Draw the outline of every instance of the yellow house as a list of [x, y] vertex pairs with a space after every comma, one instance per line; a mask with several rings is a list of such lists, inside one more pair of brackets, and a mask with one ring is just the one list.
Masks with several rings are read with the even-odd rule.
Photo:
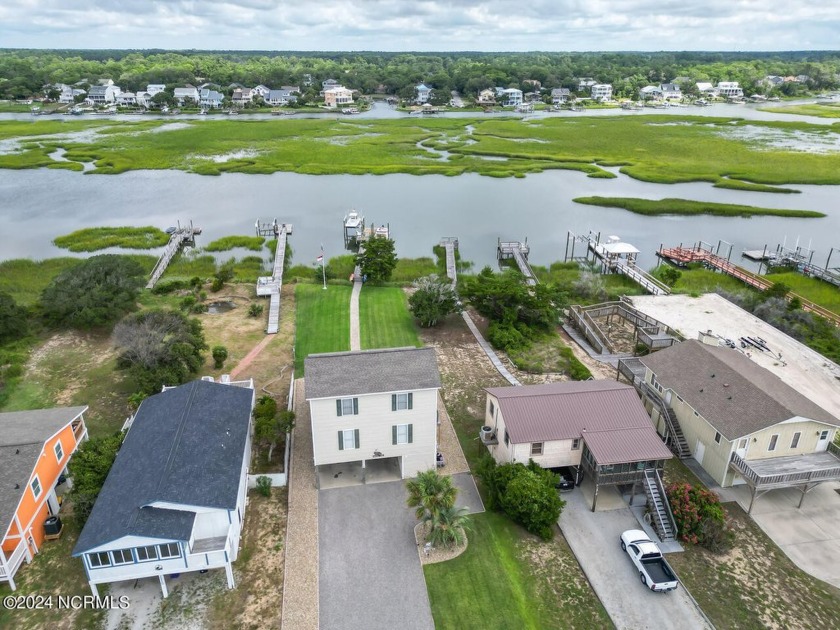
[[738, 350], [720, 346], [716, 337], [701, 334], [701, 340], [686, 341], [639, 359], [645, 368], [643, 392], [647, 394], [647, 405], [659, 433], [673, 441], [673, 432], [681, 432], [690, 454], [721, 487], [749, 483], [755, 500], [756, 494], [774, 488], [796, 486], [804, 494], [818, 483], [840, 479], [840, 450], [833, 443], [840, 420]]

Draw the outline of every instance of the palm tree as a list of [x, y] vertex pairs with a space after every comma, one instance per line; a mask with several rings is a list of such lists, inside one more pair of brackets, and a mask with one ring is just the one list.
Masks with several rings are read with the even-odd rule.
[[464, 545], [466, 538], [465, 530], [472, 529], [466, 508], [458, 508], [450, 506], [441, 509], [435, 514], [427, 515], [424, 520], [430, 527], [427, 539], [435, 546], [450, 547]]
[[415, 509], [415, 515], [417, 519], [425, 519], [436, 514], [443, 509], [450, 508], [454, 505], [457, 494], [457, 488], [453, 486], [450, 476], [440, 476], [434, 468], [423, 472], [419, 473], [416, 478], [407, 482], [406, 486], [409, 494], [407, 501], [408, 506]]

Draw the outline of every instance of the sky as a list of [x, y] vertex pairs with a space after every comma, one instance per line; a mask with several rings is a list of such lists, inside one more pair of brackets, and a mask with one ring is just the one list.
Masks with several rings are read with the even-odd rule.
[[784, 50], [835, 50], [840, 48], [840, 0], [295, 0], [9, 0], [0, 5], [0, 48], [144, 48], [226, 50], [526, 51], [675, 50], [769, 51]]

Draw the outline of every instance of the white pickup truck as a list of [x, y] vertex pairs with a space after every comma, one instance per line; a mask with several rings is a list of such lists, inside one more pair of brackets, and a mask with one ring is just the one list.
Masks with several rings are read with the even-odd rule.
[[641, 582], [653, 591], [664, 592], [675, 590], [679, 584], [675, 574], [662, 555], [657, 545], [642, 530], [627, 530], [621, 534], [620, 540], [621, 548], [628, 553], [639, 572]]

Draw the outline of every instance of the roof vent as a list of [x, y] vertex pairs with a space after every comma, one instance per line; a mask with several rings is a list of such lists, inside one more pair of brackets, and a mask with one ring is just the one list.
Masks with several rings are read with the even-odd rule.
[[711, 378], [715, 378], [715, 374], [713, 372], [711, 375]]
[[729, 384], [728, 383], [724, 383], [724, 385], [722, 385], [726, 388], [730, 387], [729, 386]]

